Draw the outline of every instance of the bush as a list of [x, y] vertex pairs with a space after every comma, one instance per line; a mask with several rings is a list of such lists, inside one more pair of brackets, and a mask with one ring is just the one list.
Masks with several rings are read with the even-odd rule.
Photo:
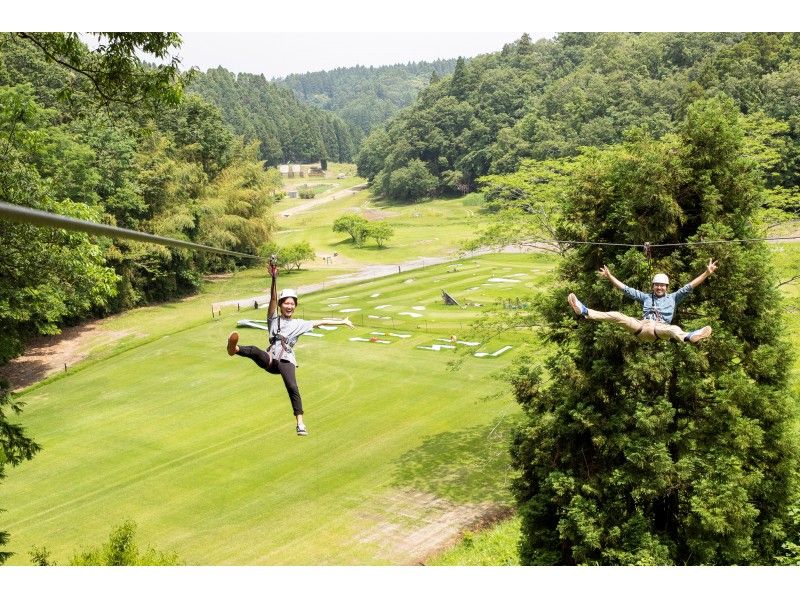
[[[141, 552], [135, 540], [136, 524], [132, 521], [128, 520], [112, 531], [107, 542], [100, 546], [81, 549], [71, 557], [68, 564], [72, 566], [169, 566], [180, 565], [177, 554], [160, 552], [150, 547]], [[33, 564], [41, 566], [53, 566], [59, 564], [51, 559], [50, 551], [45, 547], [33, 547], [29, 554]]]

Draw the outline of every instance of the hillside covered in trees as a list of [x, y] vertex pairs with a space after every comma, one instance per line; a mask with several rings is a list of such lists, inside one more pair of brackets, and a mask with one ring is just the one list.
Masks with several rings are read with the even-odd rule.
[[[273, 193], [280, 189], [280, 175], [264, 169], [256, 144], [248, 144], [227, 128], [217, 107], [197, 95], [183, 93], [183, 81], [175, 70], [156, 70], [135, 58], [129, 48], [146, 44], [164, 50], [180, 42], [169, 34], [117, 34], [116, 54], [89, 51], [76, 35], [57, 33], [30, 36], [0, 33], [0, 201], [251, 254], [270, 239], [273, 223], [270, 207]], [[198, 290], [202, 273], [230, 268], [233, 260], [188, 251], [43, 228], [0, 220], [0, 364], [20, 354], [26, 339], [37, 334], [55, 334], [64, 324], [186, 294]]]
[[366, 137], [358, 159], [359, 173], [374, 182], [379, 191], [400, 199], [412, 199], [438, 192], [472, 190], [482, 175], [515, 172], [526, 158], [539, 160], [576, 156], [584, 146], [602, 147], [622, 141], [632, 127], [659, 137], [675, 129], [694, 100], [721, 94], [731, 98], [740, 112], [748, 117], [752, 136], [770, 138], [768, 183], [771, 188], [794, 189], [799, 185], [797, 165], [800, 154], [800, 106], [795, 100], [800, 89], [800, 35], [789, 33], [568, 33], [533, 43], [527, 35], [496, 53], [457, 62], [453, 73], [422, 91], [417, 102]]
[[264, 76], [242, 73], [237, 75], [219, 66], [218, 68], [195, 73], [188, 88], [219, 108], [223, 119], [232, 132], [248, 141], [258, 141], [258, 157], [271, 166], [288, 162], [308, 163], [323, 159], [339, 162], [353, 162], [361, 134], [335, 114], [301, 102], [290, 91], [267, 81]]
[[375, 127], [386, 121], [401, 109], [413, 103], [419, 94], [429, 83], [453, 72], [457, 59], [444, 59], [375, 67], [359, 66], [291, 75], [273, 80], [276, 85], [292, 90], [297, 98], [313, 106], [333, 112], [357, 130], [359, 141]]

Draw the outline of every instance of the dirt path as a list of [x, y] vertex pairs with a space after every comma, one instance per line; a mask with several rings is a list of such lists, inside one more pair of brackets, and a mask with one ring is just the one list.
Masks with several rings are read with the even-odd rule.
[[23, 355], [0, 367], [0, 377], [8, 380], [12, 390], [19, 391], [56, 373], [63, 371], [86, 358], [90, 349], [97, 345], [112, 343], [133, 333], [129, 331], [110, 331], [100, 329], [100, 320], [94, 320], [77, 326], [64, 328], [59, 336], [41, 336], [30, 341]]
[[279, 213], [283, 217], [288, 217], [311, 209], [319, 205], [326, 203], [352, 195], [366, 189], [367, 185], [366, 183], [357, 185], [318, 199], [313, 199], [305, 201], [303, 204], [284, 210]]
[[475, 504], [457, 504], [425, 492], [410, 490], [399, 490], [376, 501], [363, 514], [364, 530], [354, 541], [371, 545], [375, 547], [377, 557], [403, 565], [423, 564], [430, 558], [457, 543], [465, 531], [478, 531], [511, 516], [513, 511], [510, 507], [487, 502]]

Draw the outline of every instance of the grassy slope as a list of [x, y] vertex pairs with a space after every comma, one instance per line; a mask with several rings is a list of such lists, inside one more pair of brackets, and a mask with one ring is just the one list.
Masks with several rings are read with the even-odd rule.
[[[277, 239], [280, 244], [308, 241], [320, 255], [339, 254], [338, 263], [396, 264], [424, 257], [454, 255], [461, 241], [471, 238], [480, 223], [480, 217], [475, 208], [465, 206], [462, 199], [437, 199], [422, 203], [390, 207], [373, 199], [370, 191], [365, 190], [347, 198], [324, 204], [314, 209], [278, 220], [279, 229]], [[395, 230], [395, 236], [389, 240], [383, 248], [379, 248], [372, 239], [368, 241], [362, 247], [355, 247], [346, 234], [332, 232], [332, 223], [339, 216], [350, 213], [364, 214], [368, 210], [379, 210]], [[284, 201], [279, 203], [276, 210], [281, 211], [299, 204], [302, 200]]]
[[[132, 335], [115, 348], [100, 349], [87, 364], [24, 393], [24, 424], [45, 450], [33, 460], [14, 470], [0, 488], [0, 503], [8, 507], [0, 525], [11, 532], [12, 564], [24, 564], [31, 545], [47, 545], [60, 563], [80, 544], [99, 544], [124, 517], [137, 521], [143, 541], [178, 554], [191, 564], [355, 564], [396, 562], [368, 532], [388, 522], [397, 492], [421, 492], [459, 504], [490, 502], [509, 504], [507, 434], [518, 409], [507, 393], [497, 394], [493, 374], [510, 361], [514, 350], [496, 359], [469, 358], [459, 373], [445, 369], [451, 355], [415, 349], [468, 323], [479, 312], [440, 305], [439, 285], [444, 284], [457, 296], [498, 273], [520, 273], [527, 282], [480, 287], [471, 298], [484, 302], [521, 292], [513, 288], [541, 283], [549, 258], [516, 255], [469, 260], [458, 272], [444, 264], [415, 272], [413, 278], [401, 275], [303, 297], [300, 305], [307, 318], [339, 313], [338, 309], [361, 307], [354, 320], [366, 323], [352, 332], [344, 329], [302, 339], [298, 354], [302, 366], [298, 372], [311, 436], [296, 438], [289, 404], [279, 379], [265, 374], [247, 361], [224, 354], [224, 338], [242, 314], [232, 311], [212, 321], [206, 312], [208, 297], [131, 312], [108, 322], [108, 326], [148, 335]], [[414, 334], [389, 345], [351, 342], [346, 339], [379, 331], [377, 324]], [[241, 343], [263, 343], [262, 332], [244, 329]], [[489, 351], [523, 340], [518, 337], [493, 339]], [[414, 306], [426, 307], [422, 319], [399, 315]], [[365, 313], [390, 314], [395, 321], [369, 321]], [[244, 281], [236, 279], [217, 284], [235, 287]], [[393, 306], [377, 312], [368, 308], [386, 304]]]

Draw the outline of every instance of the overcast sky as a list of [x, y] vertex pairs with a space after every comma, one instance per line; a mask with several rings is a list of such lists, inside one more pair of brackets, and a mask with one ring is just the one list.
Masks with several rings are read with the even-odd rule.
[[[197, 67], [201, 70], [221, 66], [234, 72], [263, 73], [267, 78], [280, 77], [293, 73], [300, 73], [360, 65], [371, 66], [452, 58], [460, 56], [469, 57], [501, 50], [504, 44], [519, 39], [523, 32], [495, 33], [462, 32], [400, 33], [335, 32], [317, 33], [302, 32], [256, 33], [213, 33], [183, 32], [183, 43], [178, 53], [184, 68]], [[533, 38], [553, 35], [531, 32]]]
[[797, 27], [799, 4], [777, 0], [727, 0], [722, 11], [718, 3], [693, 0], [671, 0], [667, 2], [644, 2], [640, 0], [449, 0], [400, 0], [392, 3], [375, 0], [304, 0], [300, 2], [282, 2], [278, 0], [196, 0], [191, 4], [161, 0], [138, 0], [134, 3], [113, 3], [106, 0], [28, 0], [4, 5], [0, 28], [9, 31], [181, 31], [184, 41], [178, 53], [184, 68], [195, 66], [203, 70], [221, 65], [234, 72], [262, 73], [268, 78], [355, 65], [380, 65], [474, 55], [499, 51], [504, 43], [516, 40], [526, 31], [535, 39], [562, 31], [766, 31]]

